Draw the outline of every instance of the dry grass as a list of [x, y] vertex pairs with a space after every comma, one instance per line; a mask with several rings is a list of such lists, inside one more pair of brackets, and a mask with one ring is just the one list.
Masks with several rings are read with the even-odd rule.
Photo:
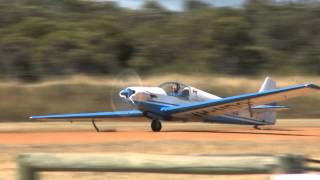
[[195, 175], [173, 174], [166, 174], [144, 173], [99, 173], [81, 172], [79, 173], [43, 173], [41, 174], [41, 178], [48, 180], [59, 180], [64, 174], [64, 176], [68, 176], [68, 180], [80, 180], [78, 179], [85, 180], [100, 180], [104, 179], [117, 180], [125, 180], [123, 179], [130, 180], [152, 180], [156, 179], [161, 180], [172, 180], [181, 179], [186, 180], [190, 179], [205, 180], [223, 180], [227, 179], [234, 180], [268, 180], [270, 179], [268, 175], [231, 175], [227, 176], [221, 175]]
[[[35, 83], [23, 83], [15, 81], [5, 82], [7, 81], [0, 82], [0, 86], [3, 87], [13, 86], [14, 87], [42, 87], [56, 85], [69, 85], [82, 84], [100, 86], [117, 86], [119, 87], [130, 86], [132, 82], [137, 82], [143, 85], [157, 86], [162, 83], [168, 81], [178, 81], [189, 85], [196, 86], [200, 86], [207, 85], [211, 86], [216, 85], [214, 86], [232, 87], [236, 88], [244, 86], [249, 90], [257, 90], [263, 81], [265, 77], [263, 76], [258, 76], [254, 77], [250, 76], [232, 76], [209, 74], [194, 74], [190, 75], [172, 74], [164, 74], [166, 75], [156, 76], [141, 77], [141, 81], [137, 81], [135, 77], [126, 77], [121, 76], [121, 78], [126, 78], [126, 80], [120, 79], [116, 76], [107, 76], [93, 77], [81, 75], [76, 75], [64, 77], [63, 79], [46, 80], [41, 82]], [[308, 83], [312, 82], [320, 85], [320, 76], [287, 76], [283, 77], [277, 76], [272, 76], [273, 79], [276, 80], [279, 86], [285, 86], [297, 84], [302, 83]]]

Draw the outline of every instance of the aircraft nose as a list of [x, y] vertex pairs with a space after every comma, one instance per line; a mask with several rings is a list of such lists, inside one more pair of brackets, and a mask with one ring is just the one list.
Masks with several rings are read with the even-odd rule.
[[128, 98], [135, 93], [135, 91], [128, 88], [125, 89], [120, 91], [119, 95], [122, 97]]
[[119, 94], [121, 97], [128, 98], [128, 92], [125, 90], [121, 90]]

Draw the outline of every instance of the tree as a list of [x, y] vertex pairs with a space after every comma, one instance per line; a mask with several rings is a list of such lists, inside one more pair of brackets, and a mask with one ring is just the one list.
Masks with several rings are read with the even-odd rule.
[[156, 1], [154, 0], [146, 0], [146, 2], [144, 3], [142, 7], [143, 9], [156, 10], [164, 11], [165, 9], [163, 6]]
[[208, 3], [198, 0], [185, 0], [184, 5], [184, 9], [187, 11], [193, 10], [197, 10], [207, 8], [211, 7], [210, 6]]

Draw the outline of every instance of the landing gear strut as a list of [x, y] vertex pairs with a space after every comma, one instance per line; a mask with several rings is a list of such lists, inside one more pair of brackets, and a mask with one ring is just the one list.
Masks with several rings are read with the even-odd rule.
[[92, 120], [92, 123], [96, 131], [96, 132], [100, 132], [99, 128], [97, 127], [94, 120]]
[[161, 130], [162, 126], [160, 120], [153, 120], [152, 119], [151, 126], [152, 131], [157, 132], [159, 132]]

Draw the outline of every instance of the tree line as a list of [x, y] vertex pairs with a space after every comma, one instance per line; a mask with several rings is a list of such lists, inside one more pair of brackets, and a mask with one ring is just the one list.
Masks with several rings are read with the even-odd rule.
[[203, 72], [208, 73], [243, 75], [252, 75], [269, 73], [284, 74], [307, 74], [320, 75], [320, 3], [312, 1], [296, 1], [248, 0], [240, 7], [213, 7], [203, 2], [192, 0], [186, 0], [184, 10], [176, 12], [167, 10], [155, 1], [146, 1], [142, 8], [137, 10], [131, 10], [118, 7], [115, 3], [77, 0], [2, 0], [0, 4], [0, 79], [17, 79], [27, 81], [36, 81], [43, 78], [75, 74], [101, 75], [117, 73], [126, 68], [131, 68], [143, 74], [154, 74], [166, 72], [189, 73]]

